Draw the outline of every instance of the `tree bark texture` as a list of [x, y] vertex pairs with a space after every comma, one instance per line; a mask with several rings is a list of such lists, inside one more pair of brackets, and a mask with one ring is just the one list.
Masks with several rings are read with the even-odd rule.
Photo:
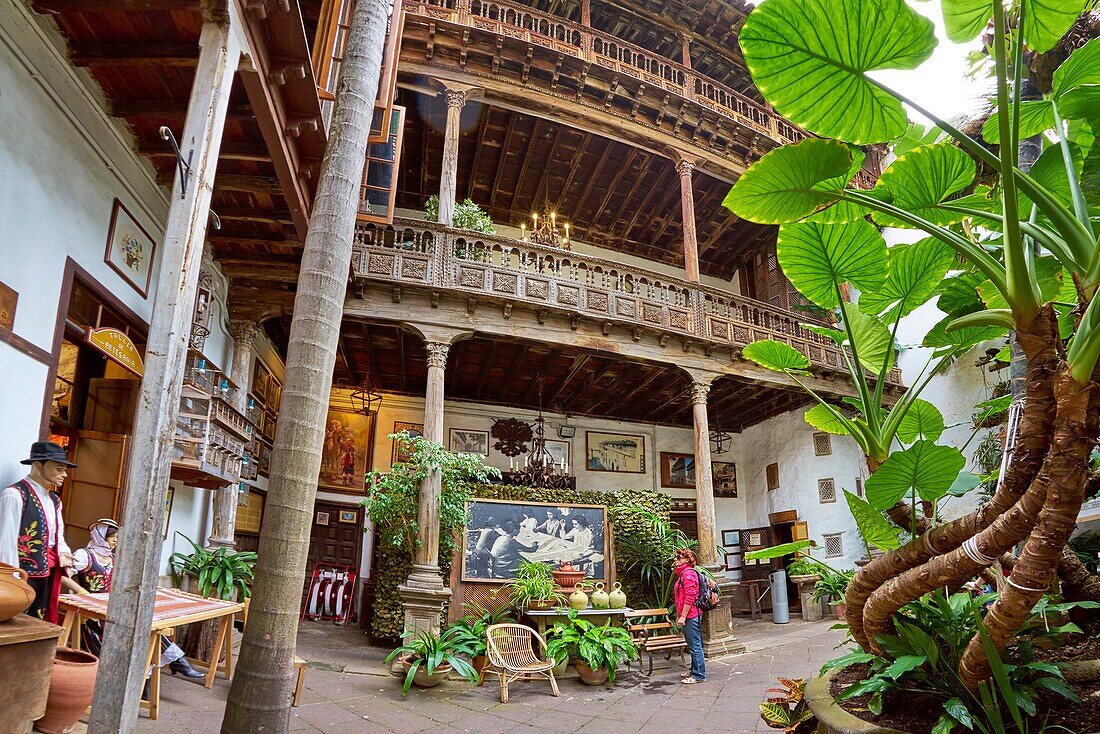
[[355, 220], [365, 160], [368, 132], [377, 91], [389, 6], [381, 0], [359, 0], [353, 12], [328, 145], [322, 165], [317, 194], [304, 247], [290, 333], [281, 408], [276, 431], [264, 527], [260, 539], [253, 598], [221, 729], [227, 734], [281, 733], [288, 732], [299, 603], [307, 556], [312, 515], [320, 467], [323, 436], [352, 251]]

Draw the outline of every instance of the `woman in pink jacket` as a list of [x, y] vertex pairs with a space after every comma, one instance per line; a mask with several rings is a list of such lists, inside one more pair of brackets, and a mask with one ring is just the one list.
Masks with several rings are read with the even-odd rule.
[[673, 565], [677, 578], [674, 588], [675, 607], [677, 616], [677, 624], [682, 627], [684, 636], [691, 658], [691, 669], [689, 674], [682, 679], [682, 684], [693, 684], [703, 682], [706, 677], [701, 628], [702, 612], [695, 604], [699, 591], [699, 576], [695, 569], [698, 559], [692, 550], [682, 549], [675, 554]]

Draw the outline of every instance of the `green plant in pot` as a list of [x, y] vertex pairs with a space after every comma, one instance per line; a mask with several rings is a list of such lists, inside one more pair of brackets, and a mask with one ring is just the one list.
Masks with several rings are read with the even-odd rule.
[[478, 686], [482, 681], [482, 672], [488, 664], [487, 649], [487, 631], [490, 626], [506, 622], [513, 621], [508, 608], [502, 608], [495, 611], [490, 611], [479, 605], [471, 605], [469, 614], [465, 615], [447, 629], [454, 630], [456, 643], [467, 649], [474, 669], [478, 676]]
[[587, 685], [601, 685], [607, 681], [614, 683], [616, 669], [619, 664], [637, 659], [638, 652], [628, 632], [624, 628], [612, 626], [609, 620], [602, 625], [596, 625], [579, 617], [575, 610], [569, 610], [567, 619], [556, 623], [547, 636], [547, 654], [559, 662], [564, 658], [574, 657], [580, 680]]
[[399, 657], [406, 672], [402, 692], [405, 696], [413, 684], [425, 688], [437, 686], [452, 672], [456, 672], [476, 686], [478, 679], [478, 673], [466, 658], [474, 656], [475, 650], [469, 645], [469, 639], [454, 627], [450, 627], [438, 635], [425, 631], [420, 631], [408, 638], [405, 643], [392, 651], [385, 660], [386, 665]]
[[515, 578], [507, 584], [513, 605], [527, 610], [544, 611], [565, 604], [564, 599], [558, 591], [549, 566], [541, 562], [523, 561], [518, 566]]
[[205, 597], [212, 597], [225, 600], [244, 600], [250, 597], [254, 573], [253, 569], [257, 553], [249, 551], [233, 551], [223, 547], [212, 550], [204, 548], [194, 541], [180, 534], [193, 548], [193, 553], [175, 552], [169, 557], [169, 564], [174, 583], [180, 585], [184, 576], [193, 579], [197, 593]]
[[844, 616], [846, 602], [845, 597], [848, 587], [855, 575], [855, 571], [830, 571], [824, 573], [816, 583], [811, 601], [818, 604], [822, 599], [830, 598], [830, 604], [834, 607], [838, 617]]

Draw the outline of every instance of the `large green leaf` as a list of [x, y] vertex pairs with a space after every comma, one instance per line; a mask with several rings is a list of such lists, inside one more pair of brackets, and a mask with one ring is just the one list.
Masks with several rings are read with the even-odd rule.
[[927, 238], [909, 245], [896, 245], [890, 248], [888, 254], [888, 272], [882, 287], [877, 290], [862, 292], [859, 297], [859, 307], [863, 312], [883, 316], [890, 322], [897, 314], [906, 315], [927, 301], [942, 282], [955, 261], [955, 254], [951, 247], [934, 238]]
[[750, 344], [743, 348], [741, 356], [768, 369], [781, 372], [806, 372], [810, 366], [810, 362], [808, 358], [790, 345], [772, 340], [761, 340]]
[[1053, 48], [1074, 24], [1085, 8], [1089, 0], [1021, 0], [1024, 12], [1023, 34], [1029, 50], [1039, 53], [1045, 53]]
[[974, 326], [948, 331], [947, 326], [955, 320], [955, 316], [948, 316], [936, 324], [926, 335], [923, 341], [924, 346], [933, 348], [952, 347], [968, 348], [985, 341], [1004, 337], [1008, 331], [1006, 327], [996, 326]]
[[1080, 119], [1088, 119], [1100, 116], [1100, 83], [1080, 85], [1062, 95], [1058, 100], [1058, 113], [1065, 120]]
[[960, 316], [983, 308], [983, 304], [978, 295], [976, 288], [986, 280], [983, 274], [975, 272], [962, 272], [945, 280], [937, 290], [941, 294], [936, 304], [939, 310], [951, 316]]
[[942, 9], [946, 31], [948, 39], [956, 43], [964, 43], [971, 40], [977, 36], [984, 30], [992, 16], [993, 11], [992, 0], [942, 0]]
[[[1094, 38], [1074, 51], [1053, 73], [1051, 94], [1056, 100], [1070, 90], [1081, 85], [1100, 83], [1100, 38]], [[1055, 3], [1060, 0], [1050, 0]]]
[[[1068, 206], [1072, 206], [1072, 198], [1071, 189], [1061, 146], [1051, 145], [1045, 149], [1035, 162], [1029, 172], [1029, 176], [1037, 183], [1042, 186], [1054, 196]], [[1081, 175], [1083, 160], [1080, 148], [1071, 142], [1069, 146], [1071, 158], [1078, 177]], [[1020, 197], [1022, 215], [1026, 216], [1031, 209], [1030, 202], [1022, 193]]]
[[1100, 207], [1100, 145], [1093, 145], [1083, 164], [1080, 185], [1087, 202], [1091, 205]]
[[849, 282], [862, 291], [880, 288], [886, 276], [887, 250], [885, 242], [876, 227], [864, 219], [846, 224], [799, 223], [781, 225], [777, 242], [777, 256], [783, 272], [795, 288], [813, 303], [823, 308], [832, 309], [840, 305], [835, 283]]
[[837, 435], [849, 435], [849, 431], [841, 421], [825, 406], [819, 403], [808, 410], [804, 415], [804, 420], [810, 425], [818, 430]]
[[866, 493], [869, 503], [878, 510], [886, 510], [915, 489], [920, 498], [929, 501], [935, 501], [944, 496], [965, 464], [965, 458], [955, 447], [938, 446], [931, 441], [923, 440], [915, 443], [907, 449], [891, 453], [889, 457], [866, 482]]
[[[972, 182], [976, 174], [975, 163], [970, 156], [950, 143], [937, 143], [932, 145], [919, 147], [900, 157], [878, 179], [874, 190], [886, 193], [894, 205], [939, 225], [944, 226], [962, 221], [966, 215], [943, 209], [937, 206], [952, 195], [963, 190]], [[913, 225], [884, 213], [876, 212], [873, 219], [882, 226], [912, 228]]]
[[746, 552], [744, 556], [745, 560], [763, 560], [781, 557], [805, 550], [815, 545], [815, 542], [811, 540], [801, 540]]
[[938, 408], [930, 402], [918, 398], [914, 400], [900, 422], [897, 432], [898, 439], [904, 443], [911, 443], [919, 437], [931, 441], [937, 440], [942, 434], [945, 428], [944, 418]]
[[766, 224], [780, 224], [797, 221], [835, 203], [839, 194], [861, 165], [864, 157], [862, 152], [836, 140], [810, 138], [796, 144], [779, 147], [765, 155], [746, 170], [730, 190], [723, 203], [734, 214], [749, 221]]
[[[1056, 258], [1049, 256], [1035, 258], [1032, 269], [1033, 277], [1039, 287], [1041, 302], [1070, 299], [1074, 301], [1076, 297], [1071, 276], [1067, 273]], [[987, 279], [978, 288], [978, 292], [987, 309], [1005, 309], [1009, 306], [1002, 293]]]
[[868, 543], [884, 551], [896, 550], [900, 545], [897, 533], [894, 529], [886, 520], [881, 513], [864, 500], [845, 489], [844, 493], [849, 508], [863, 539]]
[[893, 365], [894, 355], [894, 345], [890, 329], [879, 318], [861, 312], [855, 304], [845, 303], [843, 307], [844, 317], [851, 332], [855, 352], [861, 365], [872, 374], [878, 375], [884, 370], [888, 372]]
[[933, 24], [900, 0], [766, 0], [752, 11], [738, 35], [744, 58], [759, 91], [784, 117], [820, 136], [839, 139], [859, 145], [882, 142], [900, 137], [907, 130], [907, 116], [899, 101], [875, 85], [864, 73], [881, 69], [913, 69], [929, 58], [936, 45]]
[[[1020, 103], [1020, 139], [1034, 136], [1054, 127], [1053, 107], [1049, 100], [1027, 100]], [[999, 111], [993, 113], [982, 126], [981, 135], [988, 143], [996, 145], [1000, 143]]]

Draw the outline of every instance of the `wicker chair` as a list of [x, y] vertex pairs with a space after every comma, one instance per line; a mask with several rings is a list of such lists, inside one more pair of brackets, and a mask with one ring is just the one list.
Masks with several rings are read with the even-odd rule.
[[535, 651], [534, 641], [536, 640], [544, 654], [547, 646], [544, 640], [534, 629], [518, 624], [498, 624], [490, 626], [487, 630], [487, 650], [489, 663], [484, 672], [497, 675], [500, 682], [500, 698], [502, 703], [507, 703], [509, 697], [508, 687], [511, 682], [518, 680], [548, 679], [554, 696], [560, 695], [553, 671], [556, 663], [552, 660], [543, 661], [538, 658]]

